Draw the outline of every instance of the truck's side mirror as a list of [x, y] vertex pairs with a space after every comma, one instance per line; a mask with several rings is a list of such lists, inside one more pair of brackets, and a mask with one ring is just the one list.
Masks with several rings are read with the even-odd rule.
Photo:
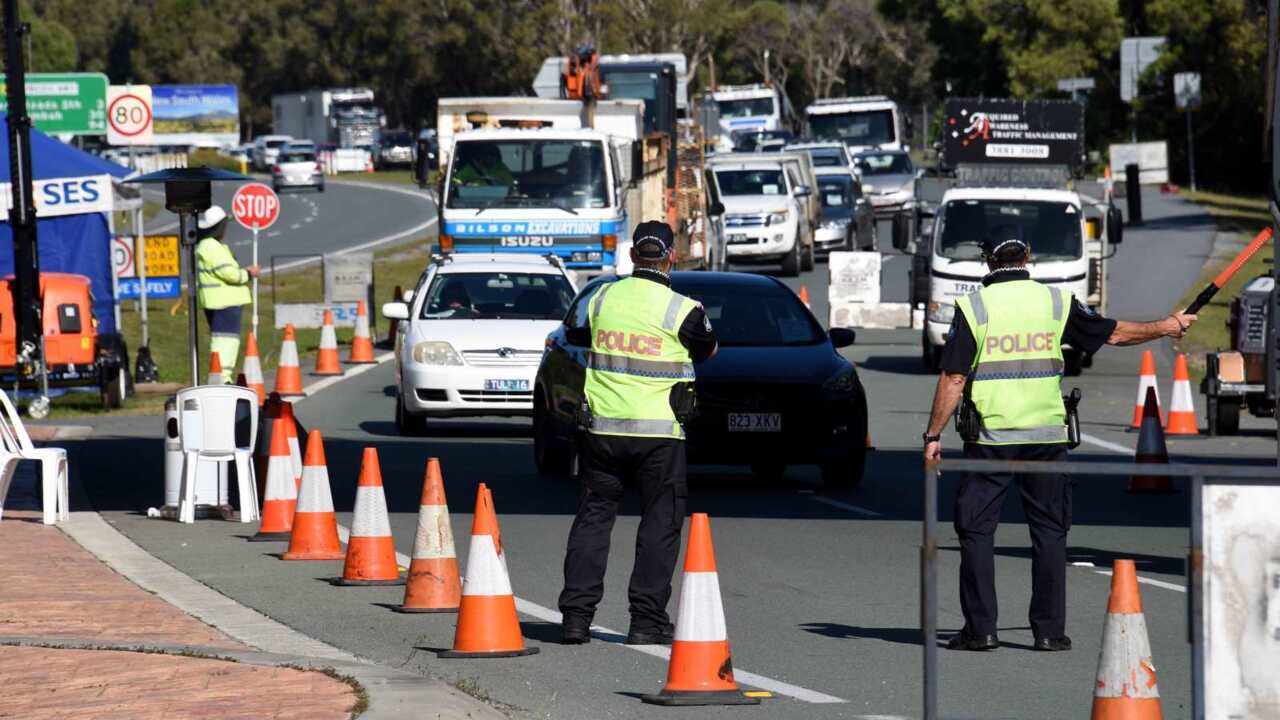
[[709, 214], [712, 216], [720, 216], [724, 214], [726, 209], [722, 202], [718, 201], [713, 201], [709, 208]]
[[797, 185], [793, 192], [794, 197], [809, 197], [812, 193], [811, 189], [809, 186], [801, 184], [802, 185]]
[[911, 239], [910, 234], [911, 217], [904, 213], [899, 213], [893, 217], [892, 226], [892, 244], [894, 248], [901, 251], [905, 251], [908, 247]]
[[1112, 204], [1107, 211], [1107, 239], [1109, 244], [1114, 245], [1118, 245], [1122, 243], [1123, 239], [1123, 217], [1119, 208]]

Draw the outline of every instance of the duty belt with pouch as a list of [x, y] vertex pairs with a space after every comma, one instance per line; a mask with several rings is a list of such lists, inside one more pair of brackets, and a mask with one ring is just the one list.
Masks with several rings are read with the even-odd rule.
[[978, 440], [981, 426], [981, 417], [977, 408], [971, 398], [971, 388], [973, 380], [973, 371], [971, 370], [967, 378], [961, 402], [955, 413], [955, 428], [957, 432], [965, 442], [974, 442]]
[[1082, 395], [1079, 388], [1073, 388], [1068, 396], [1062, 396], [1066, 413], [1066, 425], [1069, 449], [1076, 449], [1081, 443], [1081, 434], [1079, 421], [1078, 408]]
[[679, 382], [672, 387], [669, 397], [669, 402], [674, 415], [681, 425], [685, 425], [697, 415], [696, 389], [694, 382]]

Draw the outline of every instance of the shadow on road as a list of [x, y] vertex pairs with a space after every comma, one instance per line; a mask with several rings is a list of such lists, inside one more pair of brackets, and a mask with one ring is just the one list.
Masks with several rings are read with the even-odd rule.
[[925, 367], [919, 355], [906, 356], [898, 355], [874, 355], [858, 363], [858, 367], [870, 370], [900, 374], [928, 376], [936, 377], [938, 373]]
[[[1101, 569], [1111, 568], [1116, 559], [1129, 559], [1134, 561], [1139, 572], [1185, 576], [1185, 559], [1179, 556], [1167, 556], [1128, 552], [1121, 553], [1097, 548], [1074, 546], [1068, 546], [1068, 563], [1088, 562]], [[1024, 546], [999, 546], [994, 549], [996, 555], [1023, 559], [1031, 559], [1031, 548]], [[960, 552], [960, 546], [939, 546], [940, 551]]]

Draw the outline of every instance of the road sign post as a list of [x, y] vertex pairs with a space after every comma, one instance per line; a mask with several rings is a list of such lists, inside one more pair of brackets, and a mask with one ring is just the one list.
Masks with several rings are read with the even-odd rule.
[[[245, 184], [237, 190], [232, 200], [232, 214], [241, 225], [252, 232], [252, 265], [258, 266], [258, 245], [259, 231], [269, 228], [279, 217], [280, 207], [279, 198], [273, 189], [261, 183]], [[252, 317], [251, 322], [252, 332], [256, 335], [259, 323], [258, 300], [259, 280], [254, 276], [252, 283]]]
[[1199, 73], [1192, 72], [1176, 73], [1174, 79], [1175, 106], [1186, 114], [1187, 140], [1187, 150], [1189, 170], [1190, 185], [1192, 192], [1197, 189], [1196, 175], [1194, 157], [1194, 148], [1192, 118], [1192, 111], [1201, 105], [1201, 77]]

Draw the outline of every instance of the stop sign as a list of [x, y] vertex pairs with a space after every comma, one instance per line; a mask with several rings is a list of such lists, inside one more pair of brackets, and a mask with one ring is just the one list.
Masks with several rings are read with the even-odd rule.
[[244, 228], [261, 230], [266, 229], [276, 221], [279, 215], [280, 205], [277, 194], [269, 187], [261, 183], [249, 183], [239, 188], [233, 197], [231, 206], [233, 216]]

